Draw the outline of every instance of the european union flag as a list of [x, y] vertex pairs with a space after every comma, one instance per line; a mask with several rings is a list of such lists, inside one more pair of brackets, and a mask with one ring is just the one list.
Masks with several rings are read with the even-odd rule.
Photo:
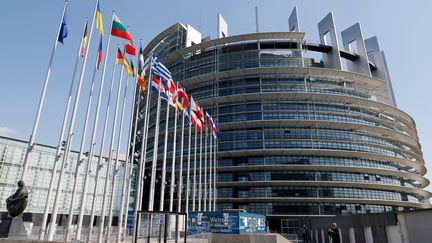
[[58, 41], [63, 44], [63, 40], [67, 37], [68, 33], [68, 32], [66, 24], [67, 16], [65, 11], [64, 13], [61, 26], [58, 38]]

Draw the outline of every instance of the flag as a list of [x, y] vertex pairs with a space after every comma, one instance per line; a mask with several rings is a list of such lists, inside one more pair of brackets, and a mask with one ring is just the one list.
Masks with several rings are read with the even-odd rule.
[[143, 54], [142, 45], [140, 46], [138, 62], [137, 78], [137, 82], [140, 86], [141, 91], [141, 95], [144, 96], [145, 86], [146, 88], [146, 83], [144, 79], [144, 59]]
[[135, 77], [135, 69], [132, 59], [128, 60], [130, 61], [130, 67], [132, 71], [132, 76]]
[[178, 99], [176, 103], [179, 110], [179, 114], [181, 115], [180, 111], [183, 111], [185, 108], [184, 107]]
[[160, 93], [161, 98], [165, 99], [163, 100], [168, 100], [168, 95], [164, 86], [160, 80], [155, 76], [152, 76], [152, 80], [151, 87], [154, 92], [156, 92]]
[[219, 136], [219, 131], [211, 116], [206, 112], [206, 117], [207, 123], [211, 128], [213, 132], [214, 137], [217, 139]]
[[183, 108], [188, 108], [189, 106], [190, 101], [187, 94], [185, 89], [183, 87], [182, 88], [178, 82], [177, 87], [177, 95], [181, 100], [181, 104]]
[[58, 37], [58, 41], [63, 44], [63, 40], [68, 36], [67, 24], [66, 26], [67, 17], [66, 10], [65, 10], [62, 20], [62, 22], [60, 30]]
[[100, 7], [99, 1], [98, 0], [97, 7], [95, 14], [96, 23], [96, 27], [98, 30], [101, 36], [105, 35], [104, 34], [103, 27], [102, 17]]
[[203, 129], [202, 128], [202, 125], [201, 120], [197, 117], [195, 112], [192, 110], [189, 111], [190, 115], [190, 119], [192, 124], [199, 130]]
[[183, 114], [186, 121], [190, 124], [191, 122], [188, 112], [185, 108], [183, 111]]
[[125, 43], [125, 52], [131, 55], [135, 56], [136, 54], [136, 49], [133, 45], [132, 43], [126, 42]]
[[170, 100], [169, 98], [169, 104], [174, 107], [176, 107], [177, 99], [177, 90], [176, 85], [172, 79], [170, 79], [168, 83], [168, 88]]
[[196, 114], [197, 118], [203, 121], [204, 119], [203, 115], [202, 110], [196, 103], [193, 98], [192, 96], [191, 98], [190, 107], [195, 114]]
[[145, 86], [140, 86], [141, 94], [141, 98], [144, 98], [145, 94]]
[[200, 120], [202, 121], [203, 125], [203, 130], [205, 126], [205, 120], [204, 111], [202, 107], [200, 107], [200, 110], [201, 114], [199, 115], [197, 115]]
[[138, 65], [138, 75], [144, 77], [144, 60], [142, 46], [141, 44], [139, 52]]
[[123, 62], [125, 68], [127, 73], [128, 77], [134, 76], [134, 69], [133, 71], [134, 67], [131, 59], [129, 64], [126, 58]]
[[137, 83], [140, 87], [142, 97], [143, 95], [144, 97], [145, 86], [146, 88], [146, 83], [143, 77], [139, 75], [137, 75]]
[[87, 48], [87, 29], [88, 23], [86, 20], [85, 27], [83, 35], [82, 43], [81, 52], [81, 56], [84, 57], [86, 46]]
[[152, 67], [154, 74], [161, 77], [164, 81], [169, 82], [170, 79], [172, 79], [172, 76], [170, 71], [161, 63], [159, 61], [157, 58], [158, 57], [154, 57], [152, 61]]
[[102, 49], [102, 36], [101, 36], [98, 49], [97, 65], [97, 69], [99, 70], [100, 64], [101, 63], [103, 54]]
[[152, 78], [151, 87], [154, 92], [159, 92], [159, 86], [160, 80], [158, 79], [154, 76], [152, 76]]
[[168, 97], [169, 97], [166, 89], [163, 83], [161, 81], [159, 84], [159, 93], [162, 99], [166, 100], [167, 101], [168, 101]]
[[132, 35], [128, 32], [126, 28], [121, 22], [115, 13], [114, 12], [113, 20], [112, 24], [111, 35], [122, 38], [124, 41], [128, 42], [132, 42], [133, 40], [133, 39]]
[[124, 57], [120, 49], [118, 47], [118, 51], [116, 57], [115, 63], [118, 64], [122, 64], [123, 62]]

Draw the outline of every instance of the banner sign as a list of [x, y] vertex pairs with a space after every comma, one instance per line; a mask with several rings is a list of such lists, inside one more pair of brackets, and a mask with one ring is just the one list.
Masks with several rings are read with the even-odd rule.
[[191, 235], [201, 233], [207, 233], [238, 234], [265, 233], [265, 223], [266, 221], [263, 215], [240, 212], [189, 212], [188, 217], [188, 234]]

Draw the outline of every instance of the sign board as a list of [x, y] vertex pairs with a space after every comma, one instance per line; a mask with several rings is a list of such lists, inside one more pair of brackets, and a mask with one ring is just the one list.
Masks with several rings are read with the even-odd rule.
[[240, 212], [189, 212], [188, 217], [188, 234], [208, 233], [235, 234], [265, 233], [265, 223], [266, 221], [263, 215]]
[[246, 213], [244, 212], [239, 212], [239, 227], [240, 233], [245, 233], [249, 234], [254, 233], [265, 233], [265, 228], [266, 230], [265, 223], [266, 221], [265, 216], [257, 214]]
[[127, 228], [129, 232], [131, 232], [134, 226], [134, 211], [129, 210], [128, 212], [127, 223]]

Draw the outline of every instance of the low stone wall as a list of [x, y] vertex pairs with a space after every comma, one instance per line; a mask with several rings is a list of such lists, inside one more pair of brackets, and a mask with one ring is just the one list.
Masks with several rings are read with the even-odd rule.
[[432, 242], [432, 209], [419, 210], [393, 213], [363, 214], [365, 215], [349, 215], [321, 218], [314, 218], [310, 220], [310, 238], [316, 243], [329, 243], [330, 241], [327, 235], [327, 231], [330, 227], [331, 223], [337, 223], [340, 233], [341, 242], [345, 242], [368, 243], [372, 242], [377, 243], [421, 243]]
[[290, 243], [292, 242], [288, 240], [282, 236], [278, 234], [240, 234], [236, 235], [226, 234], [212, 234], [211, 243]]

